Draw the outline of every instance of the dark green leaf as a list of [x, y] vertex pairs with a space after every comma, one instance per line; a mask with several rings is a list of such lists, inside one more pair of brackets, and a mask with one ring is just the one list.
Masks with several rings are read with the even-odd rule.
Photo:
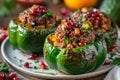
[[117, 58], [113, 60], [113, 63], [116, 65], [120, 66], [120, 58]]
[[9, 68], [8, 67], [4, 62], [1, 62], [0, 65], [0, 71], [8, 71]]
[[50, 11], [48, 11], [47, 14], [47, 16], [52, 16], [52, 12]]
[[48, 15], [45, 14], [40, 17], [43, 18], [44, 18]]

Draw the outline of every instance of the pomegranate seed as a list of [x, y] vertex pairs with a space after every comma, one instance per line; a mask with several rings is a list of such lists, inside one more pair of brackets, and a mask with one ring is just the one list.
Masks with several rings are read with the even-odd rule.
[[34, 60], [39, 56], [36, 54], [32, 54], [31, 57], [30, 55], [28, 59], [33, 60]]
[[118, 46], [115, 45], [108, 49], [109, 52], [115, 52], [116, 51], [116, 47]]
[[62, 16], [66, 16], [68, 12], [66, 8], [62, 8], [61, 11]]
[[105, 66], [109, 65], [110, 63], [111, 62], [107, 60], [102, 64]]
[[25, 68], [30, 68], [29, 63], [27, 61], [24, 65]]
[[32, 15], [37, 16], [38, 13], [37, 10], [33, 10], [32, 13]]
[[45, 65], [44, 61], [40, 61], [39, 64], [41, 68], [41, 69], [46, 70], [47, 68], [46, 63]]
[[12, 71], [9, 75], [9, 78], [10, 80], [14, 78], [15, 77], [15, 73], [13, 72]]
[[71, 30], [72, 28], [71, 23], [69, 22], [67, 22], [67, 30]]
[[46, 7], [42, 6], [40, 6], [40, 8], [39, 6], [37, 10], [38, 12], [39, 13], [43, 14], [47, 12], [47, 11]]
[[4, 72], [3, 71], [0, 75], [0, 78], [1, 76], [4, 80], [6, 77], [6, 76]]
[[3, 79], [0, 75], [0, 80], [6, 80], [4, 79]]
[[93, 9], [93, 12], [99, 12], [99, 10], [97, 9]]
[[15, 77], [14, 76], [13, 80], [21, 80], [19, 78]]

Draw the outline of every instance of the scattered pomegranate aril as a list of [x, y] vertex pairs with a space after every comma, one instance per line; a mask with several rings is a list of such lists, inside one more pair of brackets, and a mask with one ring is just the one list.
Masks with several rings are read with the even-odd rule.
[[102, 64], [105, 66], [109, 65], [110, 63], [111, 62], [107, 60]]
[[[3, 78], [3, 80], [5, 80], [6, 76], [6, 75], [3, 71], [0, 75], [1, 78]], [[0, 78], [0, 80], [1, 80], [1, 79]]]
[[19, 78], [15, 77], [14, 76], [13, 80], [21, 80]]
[[31, 68], [28, 62], [27, 61], [24, 65], [25, 68]]
[[30, 55], [28, 59], [33, 60], [37, 59], [38, 55], [36, 54], [32, 54], [31, 57]]
[[4, 79], [3, 79], [0, 75], [0, 80], [6, 80]]
[[40, 61], [39, 64], [41, 69], [45, 70], [48, 69], [45, 63], [43, 62], [45, 61]]
[[112, 47], [108, 49], [108, 52], [115, 52], [116, 50], [117, 45], [116, 45], [112, 46]]
[[66, 8], [61, 8], [61, 14], [63, 17], [67, 17], [68, 16], [68, 12]]
[[9, 79], [12, 80], [13, 80], [14, 76], [15, 78], [15, 73], [13, 72], [12, 71], [9, 75]]

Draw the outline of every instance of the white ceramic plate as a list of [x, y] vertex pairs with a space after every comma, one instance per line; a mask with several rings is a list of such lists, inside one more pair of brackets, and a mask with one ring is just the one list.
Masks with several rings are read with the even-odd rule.
[[[47, 70], [42, 70], [37, 67], [39, 67], [37, 61], [43, 60], [43, 55], [39, 55], [39, 56], [38, 60], [28, 60], [28, 57], [32, 54], [26, 54], [16, 49], [13, 49], [13, 48], [10, 43], [9, 40], [9, 38], [6, 38], [3, 42], [1, 48], [3, 59], [9, 66], [17, 72], [24, 76], [29, 76], [33, 78], [39, 79], [43, 78], [41, 79], [58, 79], [56, 80], [60, 79], [60, 80], [64, 79], [64, 80], [68, 79], [72, 80], [73, 79], [81, 79], [95, 76], [100, 75], [104, 73], [109, 71], [113, 66], [112, 64], [105, 66], [101, 65], [103, 66], [101, 66], [96, 70], [95, 71], [83, 74], [75, 75], [71, 75], [63, 74], [57, 71], [49, 69]], [[31, 67], [36, 67], [39, 69], [29, 68], [31, 69], [26, 68], [23, 66], [25, 62], [29, 62]]]

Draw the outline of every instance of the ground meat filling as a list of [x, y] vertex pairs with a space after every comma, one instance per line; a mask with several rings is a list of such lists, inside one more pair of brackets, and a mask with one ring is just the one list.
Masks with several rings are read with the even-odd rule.
[[109, 31], [111, 28], [111, 22], [109, 17], [102, 13], [97, 9], [93, 9], [83, 8], [83, 9], [76, 11], [71, 17], [67, 19], [62, 21], [61, 24], [60, 24], [55, 32], [55, 34], [49, 37], [49, 41], [55, 46], [59, 48], [74, 48], [81, 47], [85, 45], [93, 43], [97, 40], [100, 39], [99, 33], [103, 33]]
[[93, 28], [92, 24], [89, 22], [84, 22], [82, 26], [80, 25], [74, 24], [76, 23], [71, 22], [71, 20], [67, 19], [68, 20], [63, 20], [61, 24], [61, 25], [58, 26], [57, 30], [56, 30], [54, 35], [53, 35], [48, 38], [51, 43], [55, 46], [59, 48], [75, 48], [83, 46], [87, 44], [89, 44], [95, 42], [97, 40], [96, 33]]
[[71, 17], [73, 19], [70, 19], [74, 22], [81, 24], [86, 21], [92, 22], [91, 23], [96, 31], [99, 32], [106, 32], [110, 30], [111, 28], [111, 22], [109, 17], [103, 13], [102, 13], [97, 9], [93, 8], [95, 9], [91, 8], [82, 8], [82, 9], [75, 12]]
[[18, 17], [18, 23], [23, 27], [30, 30], [33, 29], [39, 29], [50, 28], [54, 26], [57, 26], [58, 17], [56, 16], [54, 17], [52, 13], [53, 12], [48, 11], [44, 6], [33, 5], [32, 7], [25, 10], [24, 12], [20, 13], [20, 15]]

